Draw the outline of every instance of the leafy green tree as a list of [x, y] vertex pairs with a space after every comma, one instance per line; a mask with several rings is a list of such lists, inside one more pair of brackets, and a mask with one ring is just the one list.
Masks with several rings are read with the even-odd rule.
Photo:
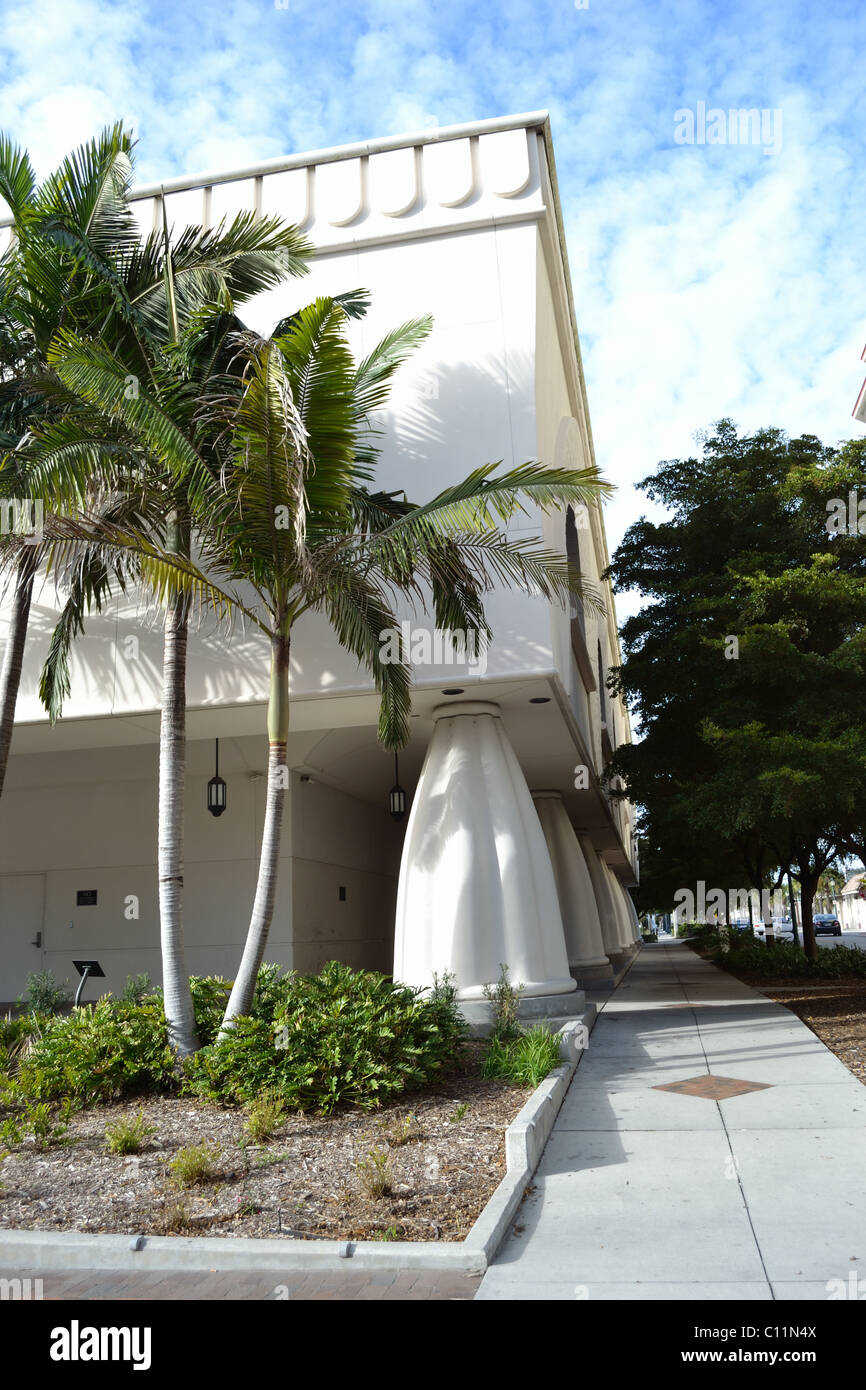
[[804, 948], [813, 956], [812, 902], [819, 877], [842, 850], [843, 826], [853, 836], [866, 821], [864, 766], [866, 695], [866, 542], [862, 536], [828, 530], [828, 503], [866, 482], [864, 441], [829, 450], [811, 436], [792, 441], [776, 429], [742, 437], [724, 420], [705, 441], [701, 459], [667, 461], [641, 486], [672, 513], [658, 524], [642, 519], [629, 530], [610, 567], [615, 589], [640, 588], [652, 601], [623, 627], [624, 662], [614, 681], [637, 712], [641, 739], [617, 752], [613, 765], [642, 809], [642, 827], [654, 848], [655, 863], [668, 851], [686, 886], [701, 878], [727, 888], [738, 864], [756, 889], [778, 882], [792, 865], [802, 885]]

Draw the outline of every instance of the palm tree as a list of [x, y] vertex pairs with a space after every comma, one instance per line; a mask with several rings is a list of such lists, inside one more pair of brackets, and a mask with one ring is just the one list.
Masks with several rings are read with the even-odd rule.
[[[426, 504], [415, 506], [394, 494], [370, 492], [376, 453], [371, 415], [385, 403], [394, 371], [429, 330], [429, 320], [412, 321], [391, 334], [356, 368], [345, 340], [346, 307], [325, 297], [281, 323], [279, 335], [267, 341], [240, 334], [236, 343], [238, 370], [229, 390], [206, 392], [200, 404], [201, 437], [196, 441], [176, 429], [145, 392], [133, 403], [122, 398], [123, 364], [92, 345], [65, 334], [52, 351], [52, 364], [66, 386], [123, 423], [153, 457], [189, 482], [187, 495], [199, 552], [197, 563], [146, 537], [111, 529], [104, 535], [108, 545], [136, 550], [142, 573], [163, 597], [193, 594], [219, 606], [239, 609], [268, 636], [271, 668], [267, 721], [269, 749], [265, 820], [257, 885], [244, 951], [222, 1027], [249, 1010], [273, 915], [285, 792], [288, 784], [289, 662], [294, 625], [312, 609], [325, 613], [340, 643], [371, 671], [381, 698], [378, 736], [387, 748], [401, 748], [409, 737], [410, 673], [406, 666], [382, 659], [382, 633], [397, 623], [394, 600], [399, 593], [421, 602], [430, 594], [438, 626], [489, 636], [482, 595], [498, 582], [566, 601], [580, 584], [566, 557], [545, 550], [536, 539], [509, 540], [501, 528], [524, 503], [544, 510], [570, 503], [587, 503], [610, 490], [593, 468], [570, 472], [529, 463], [501, 474], [497, 465], [485, 465]], [[240, 600], [239, 585], [253, 598]]]
[[[191, 372], [181, 381], [171, 359], [188, 331], [197, 342], [202, 314], [210, 322], [216, 303], [221, 321], [235, 329], [234, 305], [304, 269], [310, 248], [295, 229], [248, 212], [212, 230], [191, 226], [172, 238], [166, 225], [142, 242], [128, 204], [133, 140], [119, 125], [66, 160], [55, 175], [37, 189], [27, 158], [7, 141], [0, 143], [0, 189], [15, 217], [15, 237], [0, 270], [1, 428], [7, 453], [5, 492], [14, 486], [28, 496], [38, 495], [62, 513], [89, 512], [91, 523], [70, 547], [68, 536], [59, 548], [56, 527], [50, 550], [9, 544], [5, 560], [17, 566], [11, 628], [0, 691], [0, 792], [8, 758], [34, 577], [41, 559], [69, 582], [69, 593], [49, 650], [40, 690], [53, 721], [69, 688], [69, 648], [88, 611], [129, 578], [129, 555], [107, 562], [93, 517], [109, 526], [150, 524], [164, 544], [185, 553], [191, 538], [182, 479], [148, 472], [149, 492], [129, 472], [130, 459], [141, 467], [140, 450], [108, 420], [96, 421], [48, 370], [48, 348], [55, 335], [74, 330], [110, 347], [124, 365], [123, 395], [135, 401], [143, 381], [149, 383], [154, 409], [172, 412], [190, 429], [197, 399]], [[188, 596], [172, 595], [167, 606], [160, 758], [159, 886], [165, 1004], [171, 1043], [181, 1055], [195, 1046], [194, 1021], [183, 949], [181, 902], [185, 752], [185, 686]], [[35, 456], [23, 445], [40, 428], [43, 436]], [[128, 501], [118, 507], [111, 494], [119, 488]]]

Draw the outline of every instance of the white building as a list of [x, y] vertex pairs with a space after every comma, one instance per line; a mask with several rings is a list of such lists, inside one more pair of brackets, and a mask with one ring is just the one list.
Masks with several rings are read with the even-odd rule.
[[866, 876], [863, 871], [858, 871], [848, 878], [841, 891], [833, 897], [829, 910], [834, 912], [838, 918], [843, 931], [866, 932]]
[[[607, 756], [630, 735], [628, 712], [604, 690], [605, 674], [620, 661], [610, 588], [600, 584], [608, 606], [602, 621], [589, 609], [573, 618], [541, 600], [499, 592], [488, 605], [494, 635], [485, 670], [443, 664], [416, 668], [412, 739], [399, 761], [399, 777], [414, 803], [408, 822], [397, 826], [387, 812], [395, 761], [376, 741], [377, 698], [369, 678], [335, 642], [322, 619], [304, 619], [293, 639], [289, 757], [292, 777], [270, 958], [309, 972], [333, 957], [426, 984], [432, 969], [455, 969], [464, 998], [476, 997], [503, 960], [532, 995], [568, 994], [577, 979], [602, 977], [635, 948], [636, 918], [625, 888], [636, 881], [631, 808], [608, 797], [597, 778]], [[379, 482], [421, 501], [490, 459], [580, 467], [594, 457], [548, 119], [541, 113], [316, 152], [238, 172], [174, 181], [163, 186], [169, 223], [207, 222], [252, 206], [300, 225], [317, 249], [310, 273], [247, 305], [244, 319], [265, 333], [288, 311], [320, 294], [365, 287], [373, 308], [350, 332], [358, 356], [395, 325], [429, 311], [434, 332], [396, 381], [386, 420]], [[57, 608], [52, 586], [36, 593], [12, 755], [0, 815], [0, 1000], [14, 999], [30, 970], [46, 968], [71, 979], [73, 958], [98, 958], [114, 991], [135, 971], [160, 977], [155, 828], [162, 631], [132, 603], [119, 602], [91, 620], [74, 656], [72, 691], [62, 722], [50, 728], [36, 689]], [[235, 973], [253, 896], [263, 816], [268, 652], [259, 636], [204, 628], [190, 642], [185, 909], [188, 964], [194, 973]], [[602, 515], [546, 517], [545, 539], [570, 554], [597, 585], [608, 561]], [[215, 820], [205, 805], [217, 737], [228, 811]], [[161, 217], [159, 187], [136, 192], [136, 215], [148, 231]]]

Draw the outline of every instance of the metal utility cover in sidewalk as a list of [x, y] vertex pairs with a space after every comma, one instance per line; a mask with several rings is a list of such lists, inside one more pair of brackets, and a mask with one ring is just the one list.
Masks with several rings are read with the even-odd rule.
[[771, 1088], [770, 1083], [758, 1083], [711, 1075], [703, 1075], [680, 1081], [652, 1087], [661, 1091], [669, 1091], [717, 1101], [728, 1099], [753, 1091]]

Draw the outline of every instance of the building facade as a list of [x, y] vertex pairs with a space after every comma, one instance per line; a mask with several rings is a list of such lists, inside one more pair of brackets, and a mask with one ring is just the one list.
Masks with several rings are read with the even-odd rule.
[[[456, 662], [433, 646], [414, 665], [412, 736], [398, 763], [412, 811], [398, 826], [387, 811], [395, 760], [376, 742], [377, 698], [369, 678], [337, 644], [323, 618], [304, 616], [292, 640], [290, 774], [278, 902], [267, 956], [305, 972], [334, 958], [428, 985], [432, 972], [453, 971], [464, 999], [475, 999], [503, 961], [531, 995], [570, 994], [583, 979], [602, 979], [633, 950], [639, 933], [627, 887], [637, 882], [632, 810], [599, 781], [605, 760], [630, 733], [627, 709], [604, 686], [619, 653], [602, 513], [594, 507], [514, 523], [572, 557], [605, 600], [603, 616], [578, 603], [571, 614], [539, 599], [497, 590], [487, 606], [495, 638], [481, 660]], [[359, 358], [391, 328], [421, 314], [433, 314], [432, 335], [398, 376], [384, 417], [378, 484], [422, 501], [491, 459], [581, 468], [594, 457], [549, 127], [543, 113], [297, 156], [253, 169], [137, 189], [134, 210], [146, 232], [161, 222], [163, 198], [169, 224], [215, 223], [245, 207], [279, 215], [302, 228], [316, 249], [311, 271], [244, 306], [245, 321], [264, 334], [286, 313], [317, 296], [364, 287], [373, 300], [367, 317], [349, 328]], [[71, 979], [73, 959], [98, 958], [115, 992], [133, 972], [160, 976], [156, 851], [157, 768], [162, 645], [159, 618], [142, 602], [120, 598], [90, 620], [73, 660], [72, 693], [60, 723], [50, 728], [36, 690], [59, 602], [47, 582], [36, 590], [7, 785], [0, 807], [0, 1000], [20, 994], [29, 971], [46, 968]], [[269, 651], [259, 635], [206, 623], [191, 634], [189, 654], [185, 921], [189, 969], [231, 976], [237, 968], [252, 902], [263, 818]], [[205, 809], [217, 738], [229, 796], [226, 813], [216, 819]], [[407, 608], [403, 615], [411, 633], [433, 620]]]

